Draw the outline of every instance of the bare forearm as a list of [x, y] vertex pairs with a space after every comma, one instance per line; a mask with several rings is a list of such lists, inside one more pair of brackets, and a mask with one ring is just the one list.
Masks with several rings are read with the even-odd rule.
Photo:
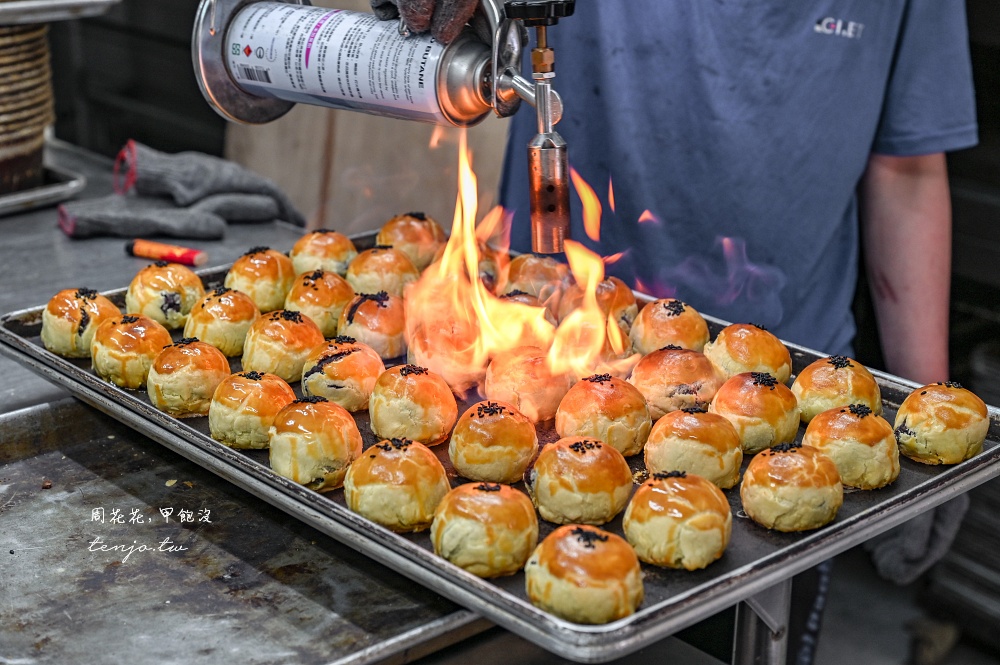
[[887, 367], [890, 372], [924, 383], [946, 380], [948, 376], [948, 324], [951, 263], [951, 211], [944, 154], [913, 157], [872, 156], [862, 185], [861, 211], [866, 263]]

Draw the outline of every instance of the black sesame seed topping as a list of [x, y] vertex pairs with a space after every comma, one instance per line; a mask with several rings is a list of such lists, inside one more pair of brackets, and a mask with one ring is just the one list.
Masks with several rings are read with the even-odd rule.
[[243, 256], [249, 256], [269, 251], [272, 248], [265, 246], [254, 246], [245, 252]]
[[425, 212], [408, 212], [405, 216], [411, 217], [416, 219], [420, 221], [426, 221], [427, 218]]
[[155, 261], [152, 265], [159, 268], [164, 268], [168, 266], [170, 262], [163, 260], [157, 260], [159, 261]]
[[694, 406], [688, 407], [681, 409], [682, 412], [690, 414], [702, 413], [706, 413], [708, 408], [706, 404], [697, 404]]
[[139, 320], [138, 316], [130, 315], [126, 315], [121, 318], [120, 322], [124, 324], [130, 324], [138, 322]]
[[668, 472], [660, 472], [654, 473], [652, 477], [657, 480], [664, 480], [670, 478], [687, 478], [687, 473], [682, 470], [673, 470]]
[[849, 358], [839, 355], [827, 357], [827, 362], [835, 368], [838, 369], [842, 369], [853, 366]]
[[417, 375], [428, 374], [428, 369], [419, 366], [408, 364], [401, 367], [400, 372], [401, 376]]
[[579, 454], [585, 454], [590, 450], [600, 449], [602, 446], [600, 442], [592, 440], [583, 440], [572, 443], [568, 448]]
[[503, 405], [489, 401], [484, 404], [478, 405], [476, 415], [478, 417], [501, 415], [505, 413], [506, 409]]
[[301, 312], [289, 310], [282, 310], [271, 313], [271, 320], [276, 320], [279, 318], [286, 321], [290, 321], [296, 323], [304, 323]]
[[665, 346], [660, 348], [659, 350], [663, 351], [664, 350], [683, 350], [683, 347], [680, 346], [675, 344], [669, 344]]
[[181, 312], [181, 299], [179, 294], [175, 292], [162, 292], [161, 294], [163, 301], [160, 307], [165, 316], [169, 311]]
[[872, 410], [868, 406], [861, 404], [853, 404], [848, 407], [848, 409], [851, 413], [859, 418], [863, 418], [867, 416], [872, 415]]
[[500, 296], [501, 299], [511, 299], [515, 297], [522, 296], [531, 295], [526, 292], [519, 290], [515, 289], [505, 294]]
[[586, 548], [591, 549], [595, 549], [595, 542], [606, 542], [608, 539], [608, 535], [592, 530], [581, 527], [577, 527], [571, 531], [571, 535], [575, 536], [580, 543]]
[[769, 454], [784, 453], [797, 453], [803, 444], [796, 442], [790, 443], [783, 443], [771, 447], [765, 452]]
[[358, 351], [358, 348], [350, 348], [344, 350], [338, 351], [332, 354], [324, 355], [317, 361], [315, 365], [305, 372], [303, 379], [313, 375], [324, 371], [325, 366], [331, 363], [336, 362]]
[[585, 378], [582, 380], [594, 383], [599, 383], [601, 384], [612, 381], [612, 376], [606, 373], [604, 374], [596, 374]]
[[361, 305], [368, 301], [372, 301], [376, 303], [379, 308], [386, 308], [389, 300], [389, 294], [385, 291], [381, 291], [375, 294], [371, 294], [363, 293], [358, 295], [349, 308], [346, 319], [349, 323], [353, 323], [356, 314]]
[[747, 326], [748, 325], [755, 327], [761, 330], [766, 331], [768, 330], [767, 327], [761, 324], [754, 323], [752, 322], [748, 322]]
[[250, 371], [248, 372], [244, 372], [239, 374], [239, 376], [255, 381], [261, 381], [264, 377], [264, 373], [257, 371]]
[[322, 396], [316, 395], [308, 396], [297, 399], [292, 402], [293, 404], [304, 403], [314, 404], [321, 403], [325, 403], [329, 401], [328, 399]]
[[948, 388], [957, 389], [963, 389], [962, 385], [958, 382], [954, 381], [949, 381], [945, 382], [942, 382], [937, 385], [942, 385]]
[[79, 299], [90, 300], [94, 300], [98, 296], [98, 292], [96, 290], [87, 288], [78, 288], [75, 293], [74, 296]]
[[684, 313], [686, 306], [684, 302], [677, 300], [670, 300], [663, 303], [663, 308], [666, 312], [668, 317], [678, 316]]
[[315, 230], [312, 233], [319, 234], [335, 233], [336, 231], [332, 229], [326, 228], [320, 228]]
[[199, 341], [198, 337], [186, 337], [181, 339], [175, 343], [169, 346], [177, 347], [181, 347], [186, 346]]
[[381, 244], [375, 244], [371, 249], [376, 251], [383, 250], [393, 249], [393, 245]]
[[693, 384], [678, 384], [674, 390], [674, 395], [696, 395], [700, 387]]
[[500, 484], [492, 483], [481, 483], [473, 488], [478, 491], [487, 492], [497, 492], [501, 491], [502, 487]]
[[325, 271], [321, 269], [317, 269], [311, 273], [305, 274], [301, 277], [304, 284], [310, 284], [316, 281], [322, 280], [324, 276]]
[[386, 440], [375, 446], [385, 451], [390, 451], [393, 449], [400, 450], [404, 450], [414, 443], [412, 440], [404, 438], [394, 438]]
[[344, 335], [339, 335], [332, 339], [336, 344], [353, 344], [357, 343], [356, 338], [350, 336]]
[[79, 307], [80, 315], [80, 321], [77, 330], [77, 335], [82, 337], [86, 329], [90, 322], [90, 317], [89, 313], [85, 307]]
[[772, 391], [778, 383], [777, 379], [770, 374], [765, 372], [752, 372], [751, 374], [754, 385], [767, 387]]
[[222, 286], [223, 287], [218, 287], [210, 294], [214, 297], [220, 297], [232, 291], [230, 288]]
[[908, 428], [906, 420], [904, 419], [903, 423], [894, 429], [894, 434], [898, 444], [902, 442], [900, 440], [902, 436], [915, 437], [916, 435], [914, 431]]

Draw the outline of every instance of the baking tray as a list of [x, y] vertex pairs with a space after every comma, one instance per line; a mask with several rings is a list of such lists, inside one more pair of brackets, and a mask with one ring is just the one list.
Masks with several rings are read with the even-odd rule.
[[[266, 451], [239, 452], [217, 443], [207, 435], [207, 419], [176, 420], [152, 408], [143, 392], [124, 391], [97, 378], [89, 369], [89, 361], [67, 360], [44, 351], [39, 340], [42, 306], [0, 316], [0, 351], [103, 411], [304, 522], [519, 635], [559, 655], [581, 662], [601, 662], [623, 656], [737, 603], [964, 492], [1000, 474], [1000, 410], [989, 408], [991, 422], [983, 452], [971, 460], [952, 467], [929, 467], [902, 458], [900, 477], [891, 487], [865, 492], [848, 492], [838, 516], [832, 523], [814, 532], [787, 534], [767, 530], [747, 519], [741, 510], [738, 487], [725, 491], [734, 515], [732, 539], [724, 556], [704, 570], [692, 572], [668, 570], [643, 565], [646, 599], [636, 614], [606, 625], [588, 626], [566, 622], [531, 605], [524, 592], [523, 573], [495, 580], [482, 580], [433, 555], [428, 534], [395, 534], [345, 509], [342, 490], [322, 495], [280, 477], [267, 467]], [[893, 421], [898, 406], [916, 384], [876, 371], [888, 420]], [[795, 372], [824, 355], [789, 343]], [[207, 287], [223, 280], [227, 266], [199, 271]], [[374, 444], [366, 412], [355, 414], [366, 446]], [[447, 462], [446, 445], [435, 447], [455, 485], [461, 483]], [[118, 305], [123, 305], [125, 289], [105, 293]], [[360, 249], [372, 245], [372, 235], [354, 239]], [[707, 317], [713, 336], [725, 323]], [[540, 430], [540, 440], [551, 441], [557, 438], [552, 430]], [[605, 528], [622, 534], [620, 516]], [[556, 526], [540, 520], [542, 538]], [[640, 455], [629, 460], [635, 471], [643, 466]]]
[[0, 3], [0, 25], [40, 23], [83, 18], [102, 14], [122, 0], [14, 0], [9, 2]]
[[86, 186], [86, 178], [79, 174], [52, 166], [46, 165], [43, 169], [43, 177], [42, 184], [33, 188], [0, 196], [0, 216], [26, 212], [33, 209], [54, 204], [68, 199], [79, 193]]

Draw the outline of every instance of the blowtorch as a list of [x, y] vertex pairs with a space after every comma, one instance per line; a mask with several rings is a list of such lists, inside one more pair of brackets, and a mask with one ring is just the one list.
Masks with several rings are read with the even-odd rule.
[[[481, 0], [471, 23], [456, 40], [444, 46], [428, 34], [409, 35], [401, 24], [378, 20], [373, 14], [312, 7], [309, 0], [201, 0], [191, 41], [195, 74], [204, 97], [221, 116], [236, 123], [261, 124], [279, 118], [299, 102], [396, 118], [463, 127], [477, 124], [492, 111], [501, 118], [513, 115], [523, 100], [536, 107], [538, 132], [528, 146], [533, 251], [541, 253], [560, 253], [569, 231], [569, 171], [566, 141], [553, 129], [563, 115], [561, 98], [553, 88], [555, 52], [548, 44], [547, 28], [573, 13], [576, 0]], [[532, 82], [520, 74], [521, 58], [527, 43], [527, 28], [535, 28], [537, 45], [531, 50]]]

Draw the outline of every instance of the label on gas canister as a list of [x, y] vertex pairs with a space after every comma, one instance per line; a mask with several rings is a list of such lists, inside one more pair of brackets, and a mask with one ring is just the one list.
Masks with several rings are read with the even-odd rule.
[[441, 122], [443, 118], [437, 99], [437, 69], [444, 47], [428, 35], [404, 37], [398, 33], [398, 21], [380, 21], [373, 14], [265, 2], [252, 4], [237, 13], [227, 31], [229, 72], [240, 88], [255, 95], [431, 122]]

